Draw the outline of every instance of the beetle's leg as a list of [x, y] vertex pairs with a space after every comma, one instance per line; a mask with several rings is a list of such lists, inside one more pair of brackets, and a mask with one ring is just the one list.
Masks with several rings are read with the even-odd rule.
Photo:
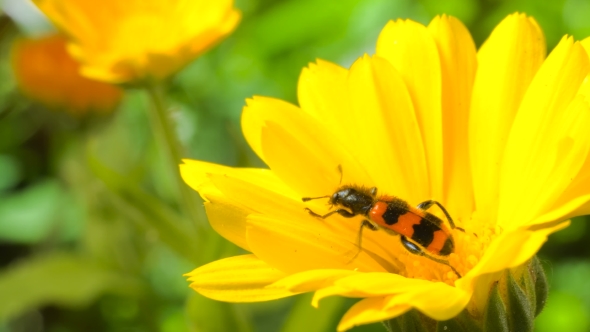
[[465, 232], [463, 228], [457, 227], [455, 225], [453, 220], [448, 212], [444, 207], [442, 204], [437, 201], [431, 200], [427, 200], [417, 205], [418, 208], [425, 211], [429, 209], [433, 205], [437, 205], [442, 211], [446, 217], [451, 227], [451, 229], [457, 229], [461, 231]]
[[402, 235], [401, 236], [401, 242], [404, 247], [411, 253], [419, 256], [423, 256], [434, 261], [444, 265], [449, 266], [456, 275], [460, 278], [461, 278], [461, 276], [454, 267], [450, 265], [448, 261], [437, 258], [430, 255], [424, 251], [424, 250], [414, 243], [408, 240], [406, 236]]
[[340, 209], [332, 211], [324, 215], [320, 215], [314, 212], [310, 209], [309, 208], [305, 208], [306, 211], [313, 216], [319, 218], [324, 219], [336, 213], [344, 217], [349, 218], [355, 217], [356, 215], [344, 209]]
[[349, 262], [354, 260], [360, 253], [362, 249], [362, 240], [363, 228], [367, 228], [373, 231], [377, 231], [378, 227], [369, 221], [364, 219], [361, 223], [357, 238], [356, 245], [357, 243], [357, 250], [355, 254], [351, 259]]

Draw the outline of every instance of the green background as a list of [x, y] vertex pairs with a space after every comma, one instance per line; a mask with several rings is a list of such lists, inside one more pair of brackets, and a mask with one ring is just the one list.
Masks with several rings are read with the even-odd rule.
[[[309, 295], [256, 304], [230, 304], [211, 301], [189, 290], [183, 274], [204, 263], [241, 253], [239, 249], [211, 231], [204, 217], [200, 201], [195, 196], [196, 220], [187, 217], [179, 206], [179, 195], [160, 145], [155, 142], [147, 112], [149, 102], [144, 91], [129, 89], [119, 109], [110, 116], [75, 119], [61, 113], [52, 112], [20, 95], [12, 77], [9, 58], [11, 41], [21, 33], [8, 16], [0, 18], [0, 253], [0, 331], [255, 331], [310, 332], [333, 331], [342, 315], [355, 301], [336, 297], [323, 300], [319, 309], [311, 308]], [[444, 13], [458, 17], [468, 26], [478, 47], [505, 15], [518, 11], [534, 16], [545, 32], [549, 51], [566, 32], [579, 40], [590, 35], [590, 0], [535, 1], [531, 0], [445, 0], [365, 0], [317, 1], [307, 0], [236, 0], [244, 18], [234, 34], [171, 79], [166, 92], [177, 123], [177, 134], [186, 148], [184, 156], [234, 166], [263, 166], [241, 137], [239, 118], [245, 99], [254, 95], [270, 96], [296, 103], [297, 76], [303, 67], [319, 58], [347, 66], [364, 53], [373, 54], [377, 36], [388, 19], [408, 18], [427, 24], [435, 15]], [[576, 218], [571, 227], [552, 236], [539, 255], [546, 268], [551, 287], [546, 309], [537, 320], [536, 331], [590, 331], [590, 233], [586, 218]], [[353, 331], [385, 331], [379, 323], [353, 329]]]

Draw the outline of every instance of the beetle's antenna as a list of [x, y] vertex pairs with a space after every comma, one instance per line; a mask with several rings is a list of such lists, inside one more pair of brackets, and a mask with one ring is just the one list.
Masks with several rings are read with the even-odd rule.
[[340, 174], [340, 178], [339, 185], [341, 185], [343, 177], [343, 173], [342, 166], [340, 163], [337, 167], [338, 170]]
[[307, 202], [308, 201], [318, 199], [331, 197], [328, 194], [327, 196], [315, 197], [303, 197], [302, 200], [303, 202]]

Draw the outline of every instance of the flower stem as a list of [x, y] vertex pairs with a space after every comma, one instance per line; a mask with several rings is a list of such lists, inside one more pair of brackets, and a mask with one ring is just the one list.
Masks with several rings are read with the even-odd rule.
[[182, 179], [179, 172], [179, 166], [182, 156], [182, 147], [175, 133], [175, 131], [165, 105], [162, 87], [156, 84], [152, 84], [147, 87], [147, 91], [153, 105], [151, 109], [152, 126], [158, 134], [156, 137], [161, 141], [161, 145], [165, 147], [165, 157], [174, 177], [181, 200], [180, 206], [196, 225], [200, 225], [201, 216], [199, 212], [196, 208], [196, 202], [195, 195]]

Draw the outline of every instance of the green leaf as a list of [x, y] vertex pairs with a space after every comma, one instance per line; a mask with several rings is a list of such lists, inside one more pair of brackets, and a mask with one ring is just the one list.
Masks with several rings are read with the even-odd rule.
[[0, 154], [0, 174], [3, 174], [0, 177], [0, 192], [11, 188], [20, 181], [22, 176], [20, 168], [18, 161], [15, 157], [5, 154]]
[[63, 191], [59, 184], [54, 180], [46, 180], [37, 183], [18, 193], [3, 197], [0, 201], [0, 238], [8, 241], [22, 243], [35, 243], [47, 236], [51, 230], [55, 223], [63, 195]]
[[238, 332], [249, 332], [253, 330], [237, 309], [236, 305], [209, 299], [192, 291], [193, 294], [189, 298], [186, 305], [186, 309], [192, 331], [223, 332], [227, 331]]
[[130, 181], [124, 176], [119, 174], [103, 164], [87, 150], [87, 157], [88, 164], [93, 173], [109, 188], [112, 193], [113, 203], [122, 215], [141, 224], [145, 224], [157, 232], [161, 240], [176, 252], [194, 263], [203, 263], [201, 253], [204, 246], [201, 238], [197, 233], [182, 216], [166, 205], [162, 201], [139, 188], [137, 183]]
[[56, 253], [30, 259], [11, 266], [0, 273], [0, 321], [13, 317], [26, 310], [37, 307], [50, 304], [68, 306], [80, 306], [88, 304], [101, 294], [105, 292], [112, 292], [128, 294], [138, 292], [140, 284], [134, 279], [123, 276], [100, 265], [86, 258], [69, 254]]

